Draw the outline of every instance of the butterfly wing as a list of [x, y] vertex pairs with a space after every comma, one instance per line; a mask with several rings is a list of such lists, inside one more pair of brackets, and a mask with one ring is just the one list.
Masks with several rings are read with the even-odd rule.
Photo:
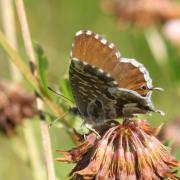
[[[98, 35], [90, 31], [79, 31], [76, 35], [71, 54], [71, 62], [69, 74], [73, 93], [79, 110], [82, 115], [86, 117], [91, 117], [91, 119], [99, 121], [99, 119], [103, 119], [116, 118], [122, 115], [123, 106], [127, 104], [132, 101], [142, 101], [146, 102], [146, 97], [152, 87], [151, 80], [147, 71], [142, 64], [134, 60], [127, 59], [121, 58], [120, 54], [115, 45], [102, 38]], [[129, 92], [127, 94], [117, 93], [117, 91], [123, 92], [121, 90]], [[116, 89], [116, 93], [112, 93], [109, 89]]]
[[[111, 112], [110, 107], [113, 110], [115, 106], [115, 102], [108, 91], [107, 91], [109, 87], [114, 88], [117, 86], [114, 82], [113, 78], [108, 76], [105, 72], [103, 72], [97, 68], [87, 64], [85, 64], [81, 61], [79, 61], [76, 59], [72, 59], [71, 62], [69, 73], [69, 77], [72, 89], [73, 94], [75, 98], [76, 103], [82, 117], [83, 116], [86, 120], [88, 116], [93, 122], [98, 121], [104, 120], [108, 118], [113, 115], [110, 115]], [[114, 115], [114, 118], [116, 118], [116, 115]]]
[[137, 92], [142, 96], [146, 97], [152, 88], [152, 81], [147, 70], [146, 69], [142, 64], [137, 61], [133, 59], [121, 58], [120, 52], [117, 49], [113, 43], [109, 43], [109, 42], [98, 35], [90, 31], [80, 31], [76, 34], [72, 52], [72, 58], [77, 58], [77, 59], [94, 67], [96, 67], [104, 71], [111, 76], [118, 83], [118, 87], [127, 89], [132, 90]]

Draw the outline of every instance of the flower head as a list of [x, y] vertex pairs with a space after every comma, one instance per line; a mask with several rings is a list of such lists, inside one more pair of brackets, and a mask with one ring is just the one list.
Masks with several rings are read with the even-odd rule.
[[172, 19], [176, 19], [180, 17], [180, 4], [169, 0], [118, 0], [103, 0], [102, 3], [102, 7], [105, 11], [110, 12], [115, 16], [118, 21], [122, 21], [135, 24], [139, 26], [145, 26], [150, 25], [161, 22], [165, 22]]
[[1, 81], [0, 84], [0, 131], [4, 132], [6, 135], [10, 135], [14, 134], [14, 130], [16, 126], [16, 125], [20, 124], [23, 120], [23, 118], [29, 118], [35, 116], [37, 113], [37, 111], [35, 107], [35, 96], [31, 95], [28, 94], [22, 87], [15, 85], [14, 84]]
[[99, 140], [94, 133], [90, 133], [81, 145], [67, 152], [59, 151], [60, 154], [64, 154], [64, 158], [59, 158], [56, 160], [63, 161], [72, 163], [76, 163], [75, 168], [71, 171], [70, 175], [70, 179], [75, 180], [83, 179], [88, 180], [92, 179], [101, 180], [159, 180], [166, 178], [174, 180], [180, 179], [176, 175], [175, 169], [180, 165], [170, 154], [169, 149], [162, 144], [155, 136], [158, 130], [152, 128], [144, 121], [130, 121], [126, 124], [117, 124], [113, 126], [109, 126], [105, 132], [101, 133], [101, 137]]

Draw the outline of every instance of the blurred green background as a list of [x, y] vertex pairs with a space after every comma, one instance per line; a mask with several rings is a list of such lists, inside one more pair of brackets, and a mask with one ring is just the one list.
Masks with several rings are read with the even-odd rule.
[[[145, 65], [145, 66], [149, 71], [152, 78], [154, 86], [162, 87], [166, 90], [163, 92], [154, 92], [152, 97], [155, 107], [164, 111], [167, 114], [163, 117], [158, 114], [154, 114], [151, 116], [144, 116], [154, 127], [169, 121], [173, 121], [176, 117], [180, 117], [180, 111], [179, 107], [180, 101], [180, 48], [173, 45], [167, 41], [161, 30], [161, 25], [154, 27], [139, 28], [131, 25], [127, 26], [122, 24], [118, 25], [114, 17], [104, 12], [101, 7], [101, 2], [96, 0], [78, 0], [74, 1], [70, 0], [25, 0], [25, 5], [30, 28], [33, 41], [41, 44], [44, 49], [49, 61], [48, 77], [50, 86], [59, 85], [60, 81], [68, 71], [68, 65], [69, 55], [74, 36], [77, 31], [83, 29], [88, 29], [102, 35], [107, 39], [117, 45], [123, 57], [135, 58]], [[21, 129], [19, 126], [17, 137], [10, 139], [0, 134], [0, 179], [15, 180], [33, 179], [32, 171], [29, 165], [28, 157], [22, 153], [26, 152], [25, 140]], [[50, 129], [54, 158], [58, 157], [56, 150], [61, 149], [65, 150], [70, 149], [73, 145], [73, 143], [64, 129], [53, 125]], [[154, 56], [153, 52], [148, 40], [154, 32], [159, 37], [164, 44], [165, 54], [161, 60]], [[6, 55], [0, 47], [0, 77], [3, 79], [10, 79], [9, 65]], [[58, 179], [65, 179], [72, 166], [64, 163], [55, 162], [55, 166]], [[21, 33], [17, 18], [16, 20], [18, 40], [18, 44], [21, 56], [25, 58], [24, 46], [22, 42]], [[40, 141], [41, 137], [38, 128], [38, 121], [33, 121], [32, 123], [35, 129], [35, 136], [37, 139], [40, 151], [39, 153], [42, 159], [43, 159], [42, 149]], [[175, 152], [176, 157], [180, 160], [180, 149]], [[155, 37], [154, 44], [158, 50], [158, 44]], [[0, 28], [3, 29], [1, 19], [0, 20]]]

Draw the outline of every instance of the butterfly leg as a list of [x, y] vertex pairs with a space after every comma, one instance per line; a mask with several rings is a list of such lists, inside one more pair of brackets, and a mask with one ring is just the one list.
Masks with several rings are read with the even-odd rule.
[[134, 116], [130, 115], [132, 116], [127, 116], [123, 117], [123, 125], [128, 125], [131, 120], [131, 118]]
[[[87, 124], [85, 120], [83, 118], [83, 121], [81, 125], [81, 128], [86, 127], [89, 131], [94, 132], [97, 136], [98, 138], [102, 137], [100, 135], [91, 125]], [[83, 129], [83, 134], [85, 140], [86, 138], [86, 134]]]
[[86, 140], [86, 133], [84, 131], [83, 127], [86, 127], [86, 124], [84, 119], [82, 119], [82, 122], [80, 127], [82, 128], [82, 131], [84, 139]]
[[85, 124], [86, 128], [90, 130], [90, 131], [95, 133], [97, 136], [97, 138], [101, 138], [100, 134], [90, 125], [89, 124]]

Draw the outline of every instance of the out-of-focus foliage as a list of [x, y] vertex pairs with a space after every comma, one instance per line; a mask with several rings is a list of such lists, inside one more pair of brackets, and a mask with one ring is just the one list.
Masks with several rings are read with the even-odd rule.
[[41, 46], [37, 44], [35, 47], [36, 52], [37, 56], [37, 60], [38, 74], [41, 87], [44, 91], [45, 94], [48, 95], [48, 82], [47, 75], [48, 61]]
[[[166, 113], [166, 117], [161, 117], [158, 113], [151, 116], [143, 116], [154, 126], [160, 125], [160, 123], [165, 123], [172, 120], [176, 117], [180, 115], [180, 48], [170, 43], [163, 35], [161, 25], [151, 27], [141, 28], [131, 25], [118, 24], [112, 15], [106, 14], [101, 8], [102, 1], [90, 0], [78, 0], [74, 1], [68, 0], [25, 0], [25, 6], [33, 40], [38, 42], [43, 48], [47, 57], [49, 66], [46, 72], [44, 69], [47, 65], [46, 59], [40, 50], [37, 54], [39, 59], [43, 60], [43, 64], [39, 63], [39, 74], [41, 78], [41, 84], [48, 94], [50, 94], [47, 88], [47, 76], [48, 78], [48, 85], [56, 90], [61, 90], [59, 92], [74, 102], [70, 91], [70, 87], [66, 79], [68, 75], [69, 55], [74, 36], [77, 31], [81, 29], [90, 29], [103, 36], [111, 42], [115, 43], [119, 49], [123, 57], [135, 58], [145, 65], [149, 71], [152, 78], [154, 86], [160, 86], [166, 90], [163, 92], [153, 92], [153, 101], [156, 108], [161, 109]], [[13, 180], [28, 179], [32, 179], [32, 172], [28, 161], [25, 161], [19, 154], [25, 146], [24, 138], [22, 134], [22, 129], [18, 127], [19, 139], [23, 147], [19, 146], [19, 153], [10, 140], [0, 135], [1, 156], [0, 157], [0, 179]], [[62, 126], [57, 126], [53, 124], [50, 129], [54, 158], [57, 157], [56, 149], [69, 149], [74, 145], [68, 134], [66, 129]], [[0, 76], [4, 78], [10, 78], [7, 58], [0, 47]], [[72, 167], [71, 165], [62, 163], [55, 163], [56, 171], [59, 179], [64, 179]], [[66, 110], [74, 104], [68, 102], [62, 97], [51, 93], [55, 101], [60, 105], [64, 104], [63, 109]], [[24, 51], [24, 46], [22, 42], [21, 32], [17, 20], [17, 30], [20, 53], [22, 57], [26, 58]], [[77, 117], [77, 121], [67, 112], [65, 117], [72, 126], [78, 127], [80, 123]], [[32, 122], [35, 129], [37, 139], [40, 145], [40, 136], [38, 130], [38, 122]], [[165, 54], [160, 60], [154, 54], [152, 48], [152, 44], [158, 55]], [[180, 159], [180, 149], [175, 152], [177, 159]], [[40, 153], [43, 153], [39, 144]], [[0, 19], [0, 28], [2, 28], [2, 24]], [[160, 46], [159, 41], [162, 43]]]

